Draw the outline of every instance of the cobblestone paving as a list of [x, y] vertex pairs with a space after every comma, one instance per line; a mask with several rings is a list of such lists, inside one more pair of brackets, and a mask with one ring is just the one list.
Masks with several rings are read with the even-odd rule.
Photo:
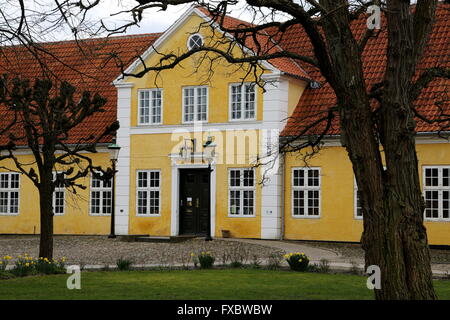
[[[273, 256], [282, 256], [282, 251], [278, 249], [254, 244], [216, 240], [206, 242], [202, 239], [191, 239], [187, 241], [178, 243], [142, 242], [124, 242], [117, 239], [109, 239], [105, 236], [56, 236], [54, 242], [54, 258], [66, 257], [66, 264], [98, 265], [113, 264], [120, 258], [131, 260], [135, 264], [157, 264], [161, 265], [182, 264], [192, 264], [189, 260], [192, 252], [198, 253], [202, 251], [211, 251], [216, 258], [216, 263], [219, 264], [242, 260], [247, 263], [251, 263], [255, 260], [262, 261], [266, 260]], [[18, 255], [27, 254], [34, 257], [38, 255], [39, 240], [38, 236], [0, 236], [0, 257], [7, 255], [13, 256], [14, 260]]]

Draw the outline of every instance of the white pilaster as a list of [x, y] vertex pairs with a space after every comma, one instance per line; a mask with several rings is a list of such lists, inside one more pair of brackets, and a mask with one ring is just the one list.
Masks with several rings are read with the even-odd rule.
[[130, 136], [131, 114], [131, 93], [133, 84], [128, 83], [115, 84], [117, 91], [117, 118], [120, 123], [120, 127], [117, 133], [117, 144], [121, 147], [117, 164], [115, 206], [115, 231], [117, 235], [127, 235], [129, 231], [128, 227], [129, 223], [129, 210], [130, 200], [129, 196], [130, 192]]
[[263, 129], [261, 143], [261, 149], [265, 155], [261, 169], [264, 180], [261, 193], [261, 239], [278, 239], [281, 237], [282, 209], [282, 165], [278, 153], [279, 139], [279, 134], [284, 127], [288, 116], [288, 91], [289, 83], [287, 79], [279, 76], [265, 79], [271, 81], [266, 87], [266, 91], [263, 96]]

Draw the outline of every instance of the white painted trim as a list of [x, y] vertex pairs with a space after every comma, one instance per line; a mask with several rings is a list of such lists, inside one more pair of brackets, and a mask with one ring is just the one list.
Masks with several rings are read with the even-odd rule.
[[[162, 176], [161, 169], [136, 169], [135, 174], [135, 216], [139, 218], [144, 218], [161, 217], [162, 209], [163, 211], [162, 204]], [[141, 172], [147, 172], [150, 178], [150, 173], [153, 172], [159, 172], [159, 185], [158, 189], [159, 193], [159, 213], [157, 214], [153, 214], [149, 213], [145, 214], [139, 214], [138, 211], [138, 191], [140, 191], [139, 187], [138, 186], [138, 173]], [[150, 188], [150, 186], [144, 189], [148, 192], [152, 191], [156, 191]], [[148, 201], [147, 209], [149, 209], [150, 202], [150, 198], [149, 196]], [[147, 182], [149, 183], [150, 180]]]
[[[142, 88], [137, 90], [137, 95], [138, 95], [137, 99], [138, 103], [137, 118], [137, 122], [138, 126], [151, 126], [162, 125], [164, 120], [163, 121], [164, 100], [164, 92], [163, 88]], [[156, 123], [153, 123], [151, 119], [152, 119], [152, 104], [151, 106], [152, 99], [151, 95], [153, 91], [160, 91], [161, 93], [161, 105], [160, 110], [161, 108], [160, 114], [161, 118], [160, 122]], [[142, 124], [140, 115], [141, 103], [140, 93], [142, 92], [146, 92], [146, 91], [150, 92], [149, 96], [150, 102], [149, 109], [150, 107], [149, 114], [149, 123], [143, 123]]]
[[263, 125], [262, 121], [238, 121], [230, 123], [229, 122], [223, 123], [207, 123], [203, 122], [189, 123], [174, 125], [165, 125], [145, 126], [131, 127], [130, 131], [132, 135], [153, 134], [173, 133], [176, 130], [183, 130], [187, 132], [197, 132], [196, 124], [201, 124], [202, 132], [209, 131], [223, 131], [246, 130], [259, 130], [263, 129]]
[[[196, 123], [204, 125], [202, 124], [208, 123], [209, 115], [209, 87], [204, 85], [202, 86], [182, 86], [182, 124], [188, 124], [192, 125]], [[185, 89], [194, 89], [194, 111], [193, 115], [194, 119], [193, 121], [185, 121]], [[206, 88], [206, 120], [197, 120], [198, 110], [197, 111], [198, 104], [197, 106], [198, 97], [197, 92], [198, 94], [198, 89], [203, 89], [201, 88]]]
[[[291, 170], [291, 217], [297, 219], [320, 219], [322, 216], [322, 176], [320, 167], [292, 167]], [[313, 187], [304, 185], [304, 186], [294, 186], [294, 170], [302, 170], [305, 172], [304, 177], [305, 185], [308, 178], [308, 170], [319, 170], [319, 186], [315, 186]], [[308, 215], [307, 212], [308, 207], [307, 203], [309, 199], [307, 197], [307, 191], [311, 190], [314, 191], [319, 191], [319, 215]], [[300, 191], [304, 191], [304, 197], [306, 205], [304, 208], [306, 214], [302, 215], [294, 215], [294, 191]]]
[[[229, 218], [256, 218], [256, 183], [257, 179], [256, 174], [257, 174], [255, 169], [250, 167], [251, 168], [245, 167], [235, 167], [231, 168], [228, 168], [227, 173], [227, 180], [228, 184], [227, 193], [227, 212]], [[249, 187], [246, 187], [242, 185], [238, 187], [231, 187], [231, 176], [230, 174], [231, 170], [238, 170], [240, 173], [240, 183], [244, 184], [243, 183], [243, 170], [253, 170], [253, 186]], [[253, 215], [244, 215], [243, 212], [244, 207], [243, 203], [244, 201], [243, 192], [242, 191], [253, 191]], [[239, 205], [241, 210], [241, 214], [230, 214], [231, 209], [230, 204], [231, 200], [230, 193], [232, 191], [240, 191], [240, 203]]]
[[[184, 22], [188, 19], [188, 17], [195, 13], [196, 14], [207, 22], [211, 22], [211, 18], [206, 15], [194, 6], [192, 6], [177, 20], [142, 54], [140, 59], [136, 59], [124, 72], [130, 74], [136, 70], [141, 64], [141, 61], [145, 61], [152, 53], [156, 52], [161, 45], [175, 32], [179, 29]], [[280, 74], [282, 73], [271, 64], [266, 61], [261, 61], [261, 65], [273, 73]], [[222, 31], [217, 23], [213, 22], [210, 25], [230, 39], [235, 39], [231, 34]], [[119, 75], [113, 82], [114, 86], [119, 86], [127, 80], [121, 77], [123, 75]], [[250, 49], [239, 44], [238, 45], [245, 53], [254, 55], [254, 52]]]
[[[176, 164], [172, 163], [172, 176], [171, 199], [172, 197], [171, 206], [171, 236], [175, 236], [179, 235], [180, 227], [179, 223], [180, 219], [179, 206], [180, 200], [179, 202], [180, 194], [179, 196], [180, 169], [203, 169], [208, 168], [208, 164]], [[210, 177], [210, 211], [211, 227], [210, 231], [211, 237], [215, 237], [216, 217], [216, 164], [212, 162], [211, 167], [212, 171]]]
[[[353, 211], [354, 215], [354, 219], [362, 221], [363, 220], [363, 216], [358, 216], [357, 213], [357, 198], [358, 188], [357, 183], [355, 175], [354, 177], [353, 195], [354, 201], [353, 200], [354, 205], [354, 209]], [[360, 200], [361, 202], [361, 199]]]
[[[64, 187], [56, 187], [55, 185], [55, 188], [53, 192], [52, 199], [53, 210], [54, 216], [61, 216], [65, 215], [66, 211], [66, 188]], [[63, 201], [64, 203], [63, 208], [63, 212], [61, 213], [57, 213], [55, 212], [56, 202], [56, 196], [55, 198], [56, 192], [63, 192]], [[56, 177], [56, 176], [58, 173], [59, 172], [55, 171], [53, 173], [53, 181], [55, 181]]]
[[200, 33], [197, 33], [190, 35], [187, 40], [186, 45], [187, 49], [189, 50], [193, 49], [189, 46], [189, 43], [192, 37], [197, 36], [199, 36], [200, 37], [202, 42], [202, 47], [204, 44], [204, 38]]
[[[245, 82], [243, 83], [239, 82], [235, 82], [233, 83], [229, 83], [228, 88], [228, 111], [229, 115], [228, 118], [229, 122], [241, 122], [256, 121], [257, 117], [258, 105], [258, 88], [255, 83], [251, 82]], [[244, 102], [245, 94], [245, 85], [249, 85], [247, 84], [254, 84], [255, 93], [254, 94], [255, 97], [254, 102], [254, 116], [253, 118], [245, 119], [244, 115], [245, 109], [245, 100]], [[241, 92], [241, 118], [239, 119], [233, 119], [232, 116], [232, 87], [237, 85], [242, 85]]]
[[[438, 192], [438, 218], [434, 218], [426, 217], [426, 208], [423, 213], [424, 221], [429, 222], [450, 222], [450, 218], [443, 218], [443, 194], [442, 196], [443, 191], [448, 191], [450, 194], [450, 186], [443, 186], [443, 172], [442, 174], [443, 169], [448, 169], [450, 172], [450, 166], [442, 165], [422, 165], [422, 178], [423, 176], [422, 185], [424, 201], [426, 198], [425, 196], [427, 191], [433, 191]], [[426, 186], [426, 169], [438, 169], [438, 186]]]
[[[18, 177], [19, 188], [12, 188], [0, 189], [0, 191], [9, 193], [8, 198], [7, 209], [7, 213], [0, 213], [0, 216], [17, 216], [20, 214], [21, 194], [21, 173], [15, 172], [2, 171], [1, 173], [0, 171], [0, 175], [5, 174], [10, 176], [12, 175], [17, 173]], [[17, 213], [11, 213], [10, 211], [10, 193], [13, 192], [18, 192], [18, 208]], [[10, 184], [11, 178], [10, 177], [9, 176], [8, 180]]]
[[[104, 216], [106, 217], [111, 216], [111, 213], [102, 213], [103, 203], [103, 192], [107, 192], [110, 191], [111, 193], [111, 197], [112, 197], [116, 196], [112, 193], [112, 187], [113, 179], [111, 179], [111, 187], [105, 187], [103, 186], [104, 182], [100, 179], [102, 186], [99, 188], [93, 188], [92, 183], [94, 178], [93, 174], [89, 174], [89, 196], [88, 194], [89, 199], [88, 204], [89, 202], [89, 209], [88, 207], [89, 216]], [[96, 192], [94, 191], [100, 192], [100, 213], [92, 213], [92, 192]], [[115, 210], [113, 209], [111, 205], [111, 210]], [[111, 199], [112, 202], [112, 198]]]

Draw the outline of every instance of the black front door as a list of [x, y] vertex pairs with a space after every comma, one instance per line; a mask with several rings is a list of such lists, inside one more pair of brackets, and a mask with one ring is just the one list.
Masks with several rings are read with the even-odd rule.
[[185, 234], [206, 235], [208, 228], [210, 216], [210, 173], [208, 169], [182, 169], [180, 173], [180, 234]]

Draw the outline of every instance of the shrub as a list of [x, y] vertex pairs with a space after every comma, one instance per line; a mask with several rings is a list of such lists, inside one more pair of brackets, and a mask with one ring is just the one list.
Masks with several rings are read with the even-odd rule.
[[215, 258], [210, 252], [201, 252], [197, 257], [198, 261], [200, 265], [200, 268], [204, 269], [208, 269], [212, 268], [213, 264], [214, 264]]
[[116, 263], [118, 270], [123, 271], [130, 270], [131, 264], [132, 266], [132, 261], [126, 259], [120, 258], [116, 261]]
[[6, 269], [9, 262], [12, 258], [11, 256], [4, 256], [0, 261], [0, 272], [4, 272]]
[[65, 258], [63, 258], [59, 261], [54, 259], [51, 261], [45, 258], [39, 258], [39, 259], [35, 261], [33, 260], [34, 264], [33, 265], [35, 268], [37, 273], [46, 274], [62, 274], [66, 273], [65, 264]]
[[320, 261], [318, 266], [319, 272], [324, 273], [328, 273], [330, 270], [330, 265], [328, 260], [323, 258]]
[[308, 267], [309, 261], [308, 257], [303, 253], [302, 253], [296, 252], [298, 253], [291, 253], [287, 254], [284, 256], [290, 267], [292, 271], [306, 271]]
[[239, 261], [234, 261], [230, 263], [230, 267], [235, 268], [241, 268], [243, 267], [243, 263]]
[[261, 267], [261, 262], [258, 256], [257, 255], [253, 255], [252, 259], [252, 263], [251, 263], [250, 267], [254, 269], [260, 269]]
[[50, 260], [46, 258], [42, 258], [36, 259], [25, 254], [25, 257], [19, 256], [10, 272], [17, 277], [22, 277], [30, 275], [41, 274], [60, 274], [66, 272], [65, 267], [65, 257], [60, 260]]

